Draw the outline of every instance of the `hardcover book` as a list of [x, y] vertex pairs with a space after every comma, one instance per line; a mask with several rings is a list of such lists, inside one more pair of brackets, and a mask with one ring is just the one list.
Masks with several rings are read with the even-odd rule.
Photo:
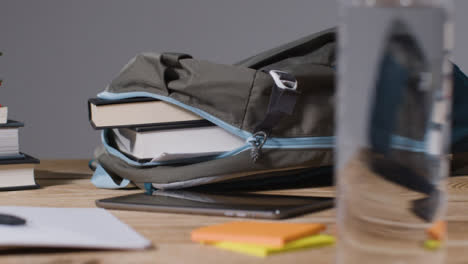
[[25, 154], [20, 154], [23, 156], [19, 158], [10, 158], [0, 159], [0, 191], [8, 191], [30, 189], [34, 189], [39, 187], [36, 183], [34, 177], [34, 169], [39, 160], [30, 156]]
[[246, 144], [244, 139], [234, 135], [219, 127], [205, 120], [199, 122], [186, 125], [174, 125], [137, 128], [125, 128], [113, 129], [115, 143], [122, 152], [137, 160], [144, 160], [149, 159], [155, 161], [163, 161], [188, 158], [208, 156], [218, 154], [236, 149]]
[[118, 100], [106, 100], [97, 98], [93, 98], [88, 100], [89, 119], [92, 126], [96, 129], [124, 127], [133, 127], [152, 126], [160, 124], [180, 123], [182, 124], [199, 120], [203, 120], [203, 118], [191, 112], [179, 107], [163, 101], [151, 98], [134, 98]]

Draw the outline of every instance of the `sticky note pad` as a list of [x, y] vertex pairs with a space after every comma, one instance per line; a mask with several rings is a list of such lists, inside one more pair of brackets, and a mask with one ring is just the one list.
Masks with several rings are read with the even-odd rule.
[[447, 231], [445, 230], [447, 229], [446, 224], [444, 221], [437, 221], [428, 229], [427, 230], [428, 235], [434, 240], [437, 240], [442, 241], [445, 236]]
[[200, 228], [192, 231], [191, 237], [193, 241], [202, 242], [219, 242], [224, 241], [255, 244], [279, 248], [283, 247], [288, 242], [301, 238], [319, 233], [326, 228], [325, 225], [316, 223], [289, 223], [267, 222], [261, 222], [245, 221], [243, 222], [231, 222], [223, 224], [205, 227]]
[[440, 248], [442, 244], [441, 241], [437, 240], [427, 240], [426, 242], [425, 240], [424, 246], [426, 249], [431, 250], [436, 250]]
[[331, 245], [335, 243], [335, 238], [332, 236], [323, 234], [319, 234], [299, 239], [288, 243], [282, 248], [277, 248], [252, 244], [239, 243], [231, 242], [216, 242], [212, 244], [214, 246], [218, 248], [225, 249], [236, 252], [259, 257], [265, 257], [272, 254], [285, 252], [302, 249], [322, 246]]

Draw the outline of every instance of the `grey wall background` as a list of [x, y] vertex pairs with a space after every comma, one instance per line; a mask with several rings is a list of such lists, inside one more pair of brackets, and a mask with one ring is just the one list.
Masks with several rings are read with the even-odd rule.
[[[93, 130], [88, 123], [86, 105], [87, 99], [99, 93], [130, 58], [142, 51], [177, 51], [189, 53], [196, 57], [222, 63], [231, 63], [264, 50], [337, 24], [337, 3], [331, 0], [295, 0], [291, 1], [269, 0], [200, 0], [196, 1], [182, 0], [0, 0], [0, 51], [6, 53], [0, 59], [0, 77], [4, 79], [4, 85], [0, 90], [0, 103], [9, 106], [10, 117], [26, 122], [26, 127], [20, 131], [20, 144], [23, 151], [44, 159], [89, 158], [99, 141], [99, 133]], [[468, 37], [464, 28], [468, 23], [468, 0], [456, 0], [456, 49], [454, 55], [455, 61], [468, 72]]]

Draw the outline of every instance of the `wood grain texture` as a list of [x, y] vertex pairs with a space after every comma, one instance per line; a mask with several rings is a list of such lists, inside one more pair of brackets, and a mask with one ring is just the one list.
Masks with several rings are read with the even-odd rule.
[[[288, 253], [276, 255], [263, 259], [246, 256], [190, 242], [190, 231], [198, 227], [230, 221], [234, 218], [201, 216], [178, 214], [154, 213], [122, 211], [112, 210], [114, 215], [153, 242], [154, 247], [150, 250], [138, 251], [44, 250], [18, 249], [0, 251], [0, 263], [30, 263], [67, 264], [80, 263], [87, 264], [110, 263], [212, 263], [267, 263], [271, 264], [280, 263], [334, 263], [335, 247], [329, 247]], [[104, 198], [141, 192], [137, 190], [108, 190], [96, 189], [87, 178], [91, 178], [91, 172], [87, 167], [87, 161], [83, 160], [43, 161], [39, 168], [43, 176], [38, 179], [41, 189], [25, 191], [0, 192], [0, 205], [17, 206], [78, 207], [95, 207], [95, 200]], [[449, 226], [449, 256], [448, 263], [468, 263], [468, 176], [452, 178], [448, 180], [449, 200], [448, 212]], [[328, 232], [335, 234], [335, 227], [334, 223], [335, 209], [328, 210], [291, 219], [284, 221], [293, 222], [320, 222], [328, 224]], [[319, 187], [303, 189], [270, 191], [264, 193], [325, 196], [330, 197], [334, 195], [334, 187]]]

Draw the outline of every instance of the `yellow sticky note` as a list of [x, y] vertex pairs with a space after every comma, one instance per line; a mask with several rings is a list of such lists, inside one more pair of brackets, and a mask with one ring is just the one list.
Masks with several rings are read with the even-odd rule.
[[424, 244], [424, 247], [429, 250], [436, 250], [440, 248], [442, 244], [441, 241], [437, 240], [426, 240]]
[[335, 239], [333, 236], [322, 234], [302, 238], [288, 243], [284, 247], [280, 248], [253, 244], [232, 242], [225, 241], [212, 243], [211, 245], [215, 246], [215, 247], [232, 251], [249, 255], [260, 257], [265, 257], [272, 254], [290, 251], [307, 248], [324, 246], [331, 245], [335, 243]]

